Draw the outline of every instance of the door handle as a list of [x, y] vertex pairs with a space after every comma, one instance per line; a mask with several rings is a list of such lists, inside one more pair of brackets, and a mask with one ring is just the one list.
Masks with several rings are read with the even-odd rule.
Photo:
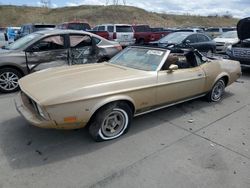
[[201, 73], [198, 74], [199, 78], [200, 77], [204, 75]]

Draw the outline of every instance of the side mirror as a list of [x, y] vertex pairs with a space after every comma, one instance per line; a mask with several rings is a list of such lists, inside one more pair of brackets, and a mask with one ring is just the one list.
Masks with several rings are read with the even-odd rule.
[[173, 64], [172, 63], [168, 69], [168, 72], [172, 72], [178, 69], [178, 65]]
[[190, 44], [192, 42], [190, 40], [186, 40], [185, 42], [186, 44]]

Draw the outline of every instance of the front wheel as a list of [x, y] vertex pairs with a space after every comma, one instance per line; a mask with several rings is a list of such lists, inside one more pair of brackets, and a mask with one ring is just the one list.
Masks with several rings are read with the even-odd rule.
[[219, 102], [217, 101], [221, 100], [222, 97], [224, 93], [225, 89], [225, 81], [223, 79], [219, 79], [214, 85], [211, 91], [207, 94], [207, 98], [209, 102]]
[[91, 122], [89, 128], [89, 132], [95, 141], [100, 141], [111, 140], [120, 137], [120, 136], [128, 131], [132, 118], [132, 111], [130, 107], [125, 103], [112, 103], [100, 109], [94, 117]]
[[18, 80], [20, 79], [22, 75], [18, 70], [11, 68], [2, 68], [4, 69], [0, 69], [0, 92], [7, 93], [13, 92], [18, 90], [19, 88]]

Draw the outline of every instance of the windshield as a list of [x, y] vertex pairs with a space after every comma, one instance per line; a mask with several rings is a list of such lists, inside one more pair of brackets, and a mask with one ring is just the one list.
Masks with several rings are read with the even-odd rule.
[[69, 24], [68, 25], [68, 29], [79, 30], [85, 30], [83, 31], [90, 30], [91, 29], [89, 25], [90, 24], [82, 23], [71, 23]]
[[223, 33], [220, 37], [219, 35], [219, 38], [238, 38], [237, 33], [237, 31], [230, 31], [228, 32]]
[[176, 44], [182, 43], [183, 40], [188, 36], [189, 36], [189, 33], [185, 32], [187, 33], [183, 32], [174, 32], [176, 33], [171, 33], [164, 37], [159, 40], [160, 43], [166, 43], [173, 44], [171, 43]]
[[165, 50], [156, 49], [138, 48], [127, 48], [109, 61], [109, 63], [117, 65], [123, 66], [140, 70], [151, 71], [156, 71], [162, 60], [166, 52]]
[[116, 32], [133, 32], [133, 30], [131, 26], [116, 26]]
[[23, 48], [23, 47], [32, 41], [36, 38], [41, 36], [43, 34], [33, 33], [28, 35], [27, 35], [10, 44], [5, 47], [5, 49], [11, 50], [15, 50]]

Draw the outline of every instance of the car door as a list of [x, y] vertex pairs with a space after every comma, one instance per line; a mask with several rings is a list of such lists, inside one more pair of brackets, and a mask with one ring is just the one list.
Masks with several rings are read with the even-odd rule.
[[63, 35], [53, 35], [44, 38], [40, 40], [32, 45], [27, 49], [26, 50], [26, 55], [27, 65], [30, 71], [37, 71], [43, 69], [52, 67], [63, 66], [68, 64], [68, 50], [65, 45], [65, 36]]
[[185, 39], [184, 43], [187, 45], [185, 46], [189, 46], [195, 49], [200, 50], [200, 45], [198, 41], [197, 34], [193, 34], [189, 36]]
[[214, 47], [212, 43], [213, 43], [212, 40], [211, 40], [206, 36], [202, 34], [197, 34], [198, 41], [200, 44], [200, 49], [199, 51], [203, 52], [214, 51]]
[[98, 61], [98, 49], [96, 45], [96, 41], [91, 37], [89, 35], [83, 34], [70, 34], [69, 37], [70, 48], [69, 53], [69, 61], [71, 65], [80, 64], [94, 63]]
[[[189, 57], [188, 61], [194, 61], [192, 62], [191, 62], [194, 66], [187, 68], [179, 68], [176, 70], [171, 71], [167, 70], [160, 70], [158, 73], [158, 78], [157, 97], [157, 101], [158, 105], [165, 105], [188, 99], [202, 95], [204, 91], [205, 83], [206, 79], [205, 78], [205, 73], [202, 68], [198, 65], [197, 66], [196, 57], [193, 52], [193, 54], [190, 54], [190, 59]], [[187, 61], [187, 58], [183, 56], [179, 57], [184, 59], [184, 61]], [[177, 61], [181, 61], [180, 59]]]

